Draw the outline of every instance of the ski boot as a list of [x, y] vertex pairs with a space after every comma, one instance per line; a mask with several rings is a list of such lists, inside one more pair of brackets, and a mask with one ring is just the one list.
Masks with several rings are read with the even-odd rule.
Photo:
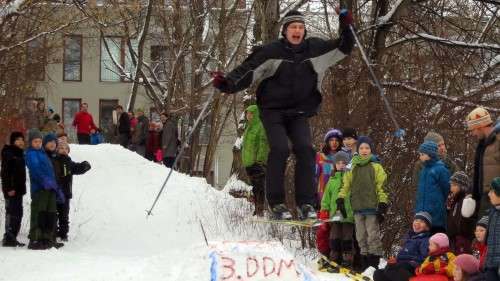
[[271, 218], [277, 220], [291, 220], [292, 218], [292, 216], [285, 204], [276, 204], [270, 209], [271, 213]]
[[308, 204], [302, 204], [298, 210], [298, 214], [300, 219], [305, 220], [317, 220], [317, 215], [316, 211], [312, 205]]

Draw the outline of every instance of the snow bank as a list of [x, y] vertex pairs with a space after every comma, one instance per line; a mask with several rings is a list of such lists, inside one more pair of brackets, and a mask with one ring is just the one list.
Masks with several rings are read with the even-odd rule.
[[[203, 179], [188, 176], [174, 172], [152, 215], [146, 219], [146, 211], [150, 206], [169, 170], [161, 165], [148, 161], [136, 154], [116, 145], [102, 144], [97, 146], [71, 145], [71, 156], [74, 161], [88, 160], [93, 168], [83, 176], [74, 176], [73, 197], [71, 204], [69, 242], [60, 250], [32, 251], [22, 248], [0, 248], [0, 280], [38, 281], [123, 280], [211, 280], [209, 253], [214, 250], [206, 244], [201, 228], [202, 223], [209, 242], [246, 240], [278, 240], [269, 238], [269, 231], [275, 226], [248, 222], [254, 208], [246, 200], [232, 198], [229, 194], [215, 190]], [[313, 263], [314, 253], [305, 256], [289, 237], [295, 235], [290, 228], [283, 227], [279, 238], [285, 245], [287, 251], [296, 257], [297, 263]], [[19, 240], [27, 243], [29, 220], [29, 193], [25, 198], [25, 214]], [[346, 278], [339, 275], [313, 273], [325, 280], [341, 280]], [[0, 228], [3, 229], [4, 217], [1, 211]], [[0, 209], [4, 207], [0, 200]]]

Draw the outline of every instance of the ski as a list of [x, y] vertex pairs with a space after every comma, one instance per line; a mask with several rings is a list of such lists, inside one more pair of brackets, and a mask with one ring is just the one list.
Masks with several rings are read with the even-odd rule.
[[319, 270], [322, 272], [337, 273], [342, 274], [349, 278], [353, 280], [360, 281], [373, 281], [370, 277], [362, 275], [361, 273], [356, 272], [351, 269], [342, 266], [330, 260], [325, 256], [324, 255], [320, 255], [320, 259], [318, 260]]

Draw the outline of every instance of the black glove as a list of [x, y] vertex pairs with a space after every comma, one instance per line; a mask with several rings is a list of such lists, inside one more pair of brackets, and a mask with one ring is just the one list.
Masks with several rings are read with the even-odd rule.
[[378, 208], [377, 213], [383, 215], [385, 215], [387, 211], [388, 207], [389, 206], [385, 203], [381, 202], [378, 204]]
[[345, 207], [344, 200], [343, 198], [339, 198], [336, 200], [337, 208], [341, 213], [344, 219], [347, 218], [347, 213]]
[[224, 76], [223, 72], [217, 71], [212, 73], [213, 82], [213, 86], [218, 89], [222, 92], [227, 92], [227, 90], [229, 86], [229, 80]]
[[82, 163], [84, 166], [84, 171], [86, 172], [90, 170], [91, 168], [91, 166], [89, 162], [87, 161], [83, 161]]

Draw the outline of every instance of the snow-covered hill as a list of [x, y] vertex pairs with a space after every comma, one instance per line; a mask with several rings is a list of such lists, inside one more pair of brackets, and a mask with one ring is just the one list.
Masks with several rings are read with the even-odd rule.
[[[71, 202], [69, 242], [60, 250], [32, 251], [22, 248], [0, 248], [0, 280], [30, 281], [35, 280], [65, 281], [94, 280], [98, 281], [131, 280], [210, 280], [210, 248], [206, 245], [200, 224], [204, 227], [209, 241], [271, 240], [267, 233], [272, 226], [248, 222], [252, 212], [252, 206], [245, 200], [232, 198], [225, 192], [215, 190], [202, 179], [174, 173], [152, 215], [147, 219], [146, 213], [166, 176], [168, 169], [158, 164], [150, 162], [135, 154], [116, 145], [104, 144], [96, 146], [72, 145], [70, 155], [74, 161], [88, 160], [93, 168], [84, 175], [74, 177], [73, 193], [74, 197]], [[292, 237], [291, 228], [283, 228], [281, 237], [286, 249], [299, 261], [312, 266], [313, 254], [301, 251]], [[26, 243], [29, 224], [29, 193], [25, 198], [25, 214], [19, 240]], [[316, 273], [323, 280], [339, 280], [344, 278], [340, 276]], [[0, 200], [0, 228], [4, 228], [3, 202]]]

